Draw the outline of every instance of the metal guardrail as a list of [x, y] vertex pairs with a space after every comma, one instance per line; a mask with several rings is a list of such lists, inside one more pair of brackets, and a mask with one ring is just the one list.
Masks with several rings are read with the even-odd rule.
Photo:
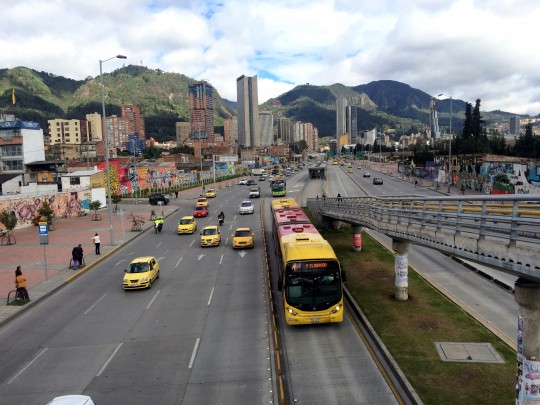
[[435, 197], [411, 195], [412, 196], [380, 197], [371, 196], [346, 198], [307, 199], [307, 208], [321, 221], [341, 221], [375, 230], [392, 238], [436, 249], [442, 252], [494, 267], [518, 277], [523, 277], [536, 282], [540, 282], [540, 196], [518, 195], [462, 196], [458, 197], [440, 196]]

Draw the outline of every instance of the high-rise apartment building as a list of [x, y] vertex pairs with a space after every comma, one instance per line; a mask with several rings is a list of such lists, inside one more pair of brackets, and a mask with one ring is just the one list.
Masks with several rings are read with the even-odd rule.
[[145, 125], [144, 118], [141, 114], [138, 106], [130, 104], [126, 104], [121, 106], [121, 110], [122, 118], [124, 119], [127, 133], [129, 135], [134, 134], [138, 134], [140, 140], [145, 140]]
[[269, 111], [262, 111], [259, 113], [260, 129], [260, 136], [261, 140], [260, 142], [260, 146], [268, 146], [273, 144], [274, 135], [273, 126], [273, 114]]
[[358, 107], [354, 106], [347, 106], [346, 111], [346, 131], [350, 136], [350, 141], [352, 145], [358, 143], [358, 128], [357, 130], [358, 125], [357, 121], [358, 111]]
[[177, 146], [179, 147], [185, 144], [189, 140], [191, 132], [191, 126], [189, 122], [176, 122], [175, 125]]
[[101, 114], [95, 113], [90, 114], [86, 114], [86, 118], [88, 125], [88, 136], [91, 141], [101, 141], [103, 138], [102, 123], [102, 119]]
[[121, 117], [115, 116], [117, 115], [113, 115], [105, 118], [105, 129], [108, 136], [109, 150], [110, 156], [116, 156], [117, 149], [126, 150], [126, 147], [128, 139], [128, 133], [126, 127], [125, 120]]
[[340, 144], [340, 140], [343, 134], [347, 133], [346, 116], [347, 99], [343, 98], [338, 98], [336, 101], [336, 138], [338, 143], [337, 145], [338, 151], [340, 154], [342, 144]]
[[237, 100], [238, 122], [238, 145], [247, 147], [260, 146], [261, 144], [259, 118], [258, 99], [257, 76], [250, 77], [243, 75], [237, 78]]
[[277, 123], [277, 141], [283, 143], [291, 143], [292, 129], [292, 122], [289, 118], [281, 117], [279, 117]]
[[520, 118], [517, 116], [513, 116], [509, 117], [509, 135], [511, 135], [516, 136], [520, 134]]
[[214, 142], [214, 127], [213, 116], [214, 112], [213, 107], [213, 87], [207, 81], [200, 81], [194, 84], [188, 86], [189, 99], [189, 109], [191, 129], [191, 136], [193, 140], [201, 139], [210, 142]]
[[49, 130], [49, 145], [60, 145], [65, 144], [78, 145], [89, 141], [87, 121], [75, 119], [68, 120], [64, 119], [54, 119], [48, 120]]

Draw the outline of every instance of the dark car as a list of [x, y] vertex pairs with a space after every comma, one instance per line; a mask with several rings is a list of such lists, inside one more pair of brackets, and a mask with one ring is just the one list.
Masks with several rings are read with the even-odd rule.
[[158, 204], [160, 201], [164, 204], [162, 205], [167, 205], [169, 202], [169, 198], [162, 194], [153, 194], [149, 196], [149, 204], [152, 205], [158, 205]]
[[383, 185], [383, 179], [381, 178], [373, 178], [373, 185]]
[[250, 186], [256, 185], [256, 182], [254, 180], [250, 179], [248, 180], [247, 181], [247, 185]]
[[369, 178], [370, 176], [370, 172], [364, 172], [363, 175], [363, 177], [365, 177]]

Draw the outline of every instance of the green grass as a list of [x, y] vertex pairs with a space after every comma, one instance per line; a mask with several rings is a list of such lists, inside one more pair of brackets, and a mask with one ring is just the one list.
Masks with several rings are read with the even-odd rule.
[[[350, 228], [341, 231], [321, 230], [322, 235], [331, 243], [347, 273], [347, 287], [382, 340], [425, 404], [514, 404], [516, 365], [516, 353], [459, 307], [445, 297], [409, 267], [409, 299], [401, 303], [394, 299], [394, 256], [365, 232], [362, 236], [362, 252], [352, 251], [353, 234]], [[491, 343], [505, 361], [499, 364], [442, 362], [436, 350], [434, 342], [460, 342]]]

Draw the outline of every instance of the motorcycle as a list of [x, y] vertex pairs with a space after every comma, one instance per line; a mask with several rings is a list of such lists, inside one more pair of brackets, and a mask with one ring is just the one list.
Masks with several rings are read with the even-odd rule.
[[163, 224], [164, 223], [155, 223], [155, 232], [156, 234], [160, 232], [161, 232]]
[[219, 225], [220, 226], [222, 226], [224, 222], [224, 218], [220, 218], [218, 219]]

